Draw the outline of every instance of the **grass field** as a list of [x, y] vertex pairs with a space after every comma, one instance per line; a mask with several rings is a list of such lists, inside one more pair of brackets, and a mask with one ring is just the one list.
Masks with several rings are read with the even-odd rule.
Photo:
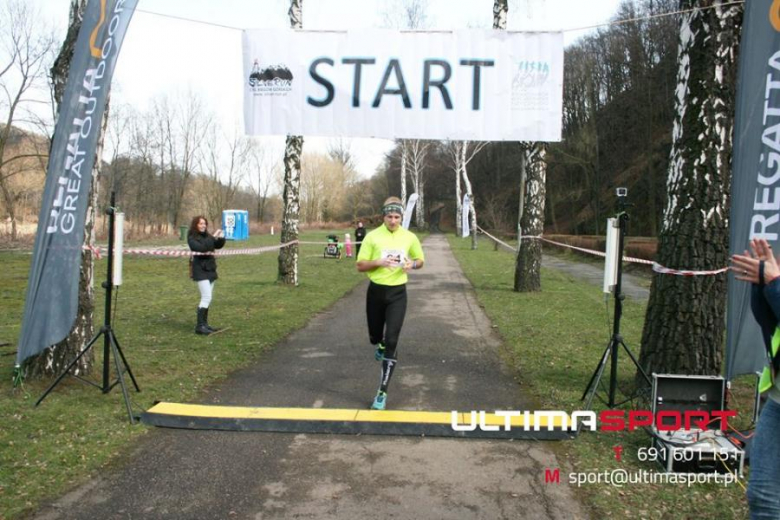
[[[350, 260], [322, 259], [323, 246], [305, 245], [300, 248], [300, 287], [292, 288], [276, 284], [277, 256], [276, 252], [253, 256], [231, 256], [218, 259], [220, 277], [215, 286], [210, 323], [231, 328], [217, 336], [203, 337], [193, 334], [198, 296], [197, 286], [188, 278], [187, 258], [126, 257], [123, 284], [119, 290], [114, 329], [143, 392], [131, 395], [137, 411], [150, 407], [154, 400], [193, 401], [205, 387], [227, 376], [232, 371], [262, 357], [265, 349], [305, 324], [315, 312], [325, 309], [364, 279]], [[37, 507], [46, 498], [53, 497], [99, 473], [104, 467], [121, 462], [132, 448], [132, 441], [148, 429], [143, 425], [129, 425], [119, 387], [107, 395], [74, 379], [67, 379], [37, 408], [32, 407], [49, 382], [26, 382], [22, 388], [12, 389], [11, 380], [16, 343], [19, 335], [30, 259], [30, 252], [0, 252], [4, 272], [0, 295], [0, 345], [0, 378], [0, 518], [14, 518]], [[263, 236], [225, 246], [239, 248], [278, 244], [279, 237]], [[98, 325], [103, 321], [103, 291], [98, 288], [95, 320]], [[327, 230], [301, 234], [301, 240], [325, 241]], [[97, 261], [96, 275], [99, 282], [105, 278], [106, 261]], [[98, 348], [96, 363], [100, 363], [102, 348]], [[90, 377], [100, 379], [99, 367]], [[167, 240], [163, 243], [181, 245], [178, 241]]]
[[[510, 356], [525, 390], [541, 409], [570, 411], [584, 408], [580, 398], [610, 338], [612, 310], [600, 288], [573, 279], [568, 275], [542, 268], [542, 292], [521, 294], [513, 292], [514, 255], [494, 250], [489, 240], [481, 240], [479, 250], [470, 251], [470, 241], [450, 237], [450, 243], [462, 268], [476, 290], [479, 301], [504, 339]], [[737, 483], [725, 488], [717, 485], [631, 484], [617, 489], [601, 483], [580, 487], [582, 502], [590, 507], [594, 518], [746, 518], [747, 508], [743, 488]], [[630, 471], [658, 471], [659, 465], [638, 460], [638, 448], [649, 446], [649, 436], [642, 430], [631, 433], [583, 432], [577, 439], [554, 445], [554, 449], [567, 461], [572, 472], [601, 471], [622, 468]], [[628, 346], [638, 357], [646, 304], [626, 300], [621, 330]], [[751, 409], [752, 381], [737, 381], [732, 406], [749, 416]], [[635, 371], [630, 360], [621, 352], [619, 388], [630, 389]], [[622, 462], [615, 460], [614, 446], [623, 446]], [[594, 401], [594, 409], [601, 409], [603, 405]]]
[[[150, 406], [154, 400], [193, 401], [208, 386], [226, 377], [232, 371], [261, 359], [266, 349], [305, 323], [364, 279], [349, 262], [322, 259], [322, 246], [301, 246], [301, 285], [298, 289], [276, 285], [277, 254], [219, 258], [219, 276], [209, 321], [231, 329], [211, 338], [193, 335], [198, 292], [187, 276], [186, 258], [129, 257], [125, 259], [125, 283], [119, 291], [115, 330], [143, 392], [132, 396], [137, 412]], [[119, 463], [132, 452], [135, 439], [147, 431], [145, 425], [129, 426], [119, 388], [106, 395], [75, 380], [66, 380], [38, 409], [32, 406], [49, 382], [27, 382], [22, 389], [11, 389], [12, 356], [19, 333], [30, 254], [22, 252], [0, 252], [5, 281], [0, 288], [0, 345], [0, 378], [0, 518], [15, 518], [35, 509], [43, 502]], [[478, 297], [505, 340], [526, 392], [544, 409], [580, 409], [579, 397], [609, 337], [606, 305], [598, 287], [591, 287], [554, 272], [543, 271], [543, 293], [519, 295], [511, 291], [513, 256], [486, 246], [472, 253], [466, 241], [451, 239], [454, 251], [477, 291]], [[594, 518], [607, 517], [663, 518], [705, 517], [742, 518], [746, 511], [742, 488], [654, 486], [635, 486], [618, 489], [596, 486], [582, 488], [583, 504], [592, 509]], [[575, 471], [604, 470], [621, 466], [613, 460], [613, 445], [623, 445], [626, 469], [657, 469], [635, 459], [638, 447], [648, 445], [644, 434], [620, 435], [584, 434], [575, 441], [551, 444]], [[628, 302], [623, 327], [627, 343], [637, 352], [645, 306]], [[278, 237], [263, 236], [226, 247], [251, 247], [278, 243]], [[302, 234], [302, 240], [324, 241], [327, 230]], [[102, 291], [98, 291], [97, 324], [102, 322]], [[625, 362], [620, 364], [625, 384], [633, 373]], [[97, 280], [104, 279], [105, 260], [97, 262]], [[154, 242], [154, 246], [180, 244], [170, 240]]]

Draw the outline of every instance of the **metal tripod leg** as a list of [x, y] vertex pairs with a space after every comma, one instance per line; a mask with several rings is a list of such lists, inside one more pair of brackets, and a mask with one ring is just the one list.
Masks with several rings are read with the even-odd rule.
[[120, 384], [127, 409], [129, 419], [132, 425], [135, 423], [126, 384], [124, 378], [122, 368], [120, 365], [118, 345], [115, 340], [113, 333], [109, 331], [109, 337], [114, 357], [114, 362]]
[[115, 345], [118, 352], [121, 357], [123, 364], [124, 364], [137, 392], [141, 391], [138, 385], [130, 367], [124, 356], [123, 352], [115, 335], [112, 329], [111, 334], [112, 341]]
[[96, 335], [95, 335], [79, 354], [69, 363], [65, 369], [47, 389], [34, 405], [38, 406], [47, 396], [61, 381], [70, 371], [80, 359], [106, 331], [102, 330]]
[[612, 348], [612, 341], [611, 339], [603, 354], [600, 362], [597, 366], [593, 373], [591, 378], [581, 398], [581, 401], [585, 399], [595, 382], [596, 387], [601, 378]]
[[648, 384], [652, 386], [652, 380], [641, 366], [638, 361], [630, 350], [625, 343], [621, 339], [620, 343], [624, 349], [630, 357], [636, 367], [642, 375]]

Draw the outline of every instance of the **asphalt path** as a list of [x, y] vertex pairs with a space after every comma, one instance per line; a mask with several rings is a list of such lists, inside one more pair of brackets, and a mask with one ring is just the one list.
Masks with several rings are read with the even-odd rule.
[[[572, 262], [553, 255], [543, 255], [542, 266], [551, 268], [568, 273], [578, 280], [582, 280], [597, 286], [602, 287], [603, 283], [604, 270], [603, 266], [590, 264], [581, 262]], [[642, 285], [639, 277], [623, 272], [621, 289], [622, 293], [628, 297], [640, 301], [647, 301], [649, 298], [649, 289]]]
[[[155, 429], [142, 438], [125, 464], [41, 508], [36, 519], [120, 519], [143, 518], [197, 519], [230, 518], [259, 520], [288, 518], [323, 519], [567, 519], [588, 517], [565, 480], [566, 468], [561, 468], [561, 484], [544, 484], [544, 471], [561, 467], [549, 442], [524, 441], [210, 431]], [[442, 235], [432, 235], [425, 241], [426, 267], [410, 276], [408, 310], [398, 349], [399, 362], [389, 392], [388, 409], [443, 411], [534, 409], [521, 393], [502, 346]], [[201, 402], [231, 405], [343, 408], [368, 408], [378, 386], [379, 372], [365, 329], [365, 294], [367, 283], [363, 283], [327, 310], [314, 317], [307, 326], [276, 345], [257, 364], [235, 373], [203, 396]]]

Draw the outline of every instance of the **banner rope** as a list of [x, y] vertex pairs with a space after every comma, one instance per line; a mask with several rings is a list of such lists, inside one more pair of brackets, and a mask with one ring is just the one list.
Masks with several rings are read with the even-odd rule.
[[[660, 274], [665, 274], [681, 276], [709, 276], [721, 274], [726, 272], [730, 269], [727, 267], [711, 270], [701, 270], [701, 271], [681, 269], [676, 269], [665, 267], [656, 262], [635, 257], [623, 256], [623, 261], [645, 265], [650, 265], [653, 271]], [[520, 237], [523, 240], [540, 240], [561, 247], [578, 251], [595, 256], [603, 257], [607, 256], [605, 252], [574, 246], [548, 239], [540, 235], [536, 236], [525, 235]], [[507, 249], [513, 252], [517, 252], [517, 249], [502, 241], [477, 225], [477, 230]]]
[[[696, 11], [703, 11], [716, 8], [722, 8], [737, 4], [744, 4], [746, 0], [735, 0], [716, 5], [697, 7], [669, 12], [666, 12], [645, 16], [611, 21], [593, 25], [560, 29], [550, 29], [549, 32], [573, 32], [604, 27], [654, 19], [683, 14], [685, 14]], [[134, 12], [139, 12], [155, 16], [217, 27], [230, 30], [241, 31], [245, 30], [246, 28], [237, 27], [180, 16], [140, 9], [136, 8]], [[348, 32], [345, 30], [329, 30], [306, 30], [306, 32]], [[406, 30], [401, 32], [452, 32], [450, 31], [435, 30], [421, 31], [410, 31]], [[510, 32], [526, 32], [524, 31], [507, 31]]]

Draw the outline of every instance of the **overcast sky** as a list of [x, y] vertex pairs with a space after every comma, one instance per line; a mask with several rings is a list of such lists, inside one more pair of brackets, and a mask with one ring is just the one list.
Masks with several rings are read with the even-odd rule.
[[[193, 91], [203, 98], [226, 130], [242, 127], [243, 80], [241, 38], [241, 28], [282, 28], [290, 26], [287, 14], [289, 0], [140, 0], [120, 54], [112, 87], [112, 104], [129, 104], [139, 110], [146, 110], [152, 99], [163, 94], [174, 96]], [[569, 30], [607, 22], [617, 9], [620, 0], [510, 0], [508, 30], [564, 30], [565, 45], [588, 32]], [[303, 22], [306, 29], [341, 29], [383, 27], [386, 12], [399, 0], [305, 0]], [[428, 21], [431, 29], [488, 28], [492, 26], [492, 0], [428, 0]], [[351, 147], [361, 176], [372, 176], [392, 142], [378, 139], [353, 139]], [[28, 0], [56, 30], [61, 39], [67, 26], [69, 0]], [[324, 151], [329, 143], [327, 138], [306, 137], [303, 151]], [[269, 137], [262, 140], [282, 154], [284, 137]], [[223, 27], [173, 18], [187, 18], [227, 26]]]

